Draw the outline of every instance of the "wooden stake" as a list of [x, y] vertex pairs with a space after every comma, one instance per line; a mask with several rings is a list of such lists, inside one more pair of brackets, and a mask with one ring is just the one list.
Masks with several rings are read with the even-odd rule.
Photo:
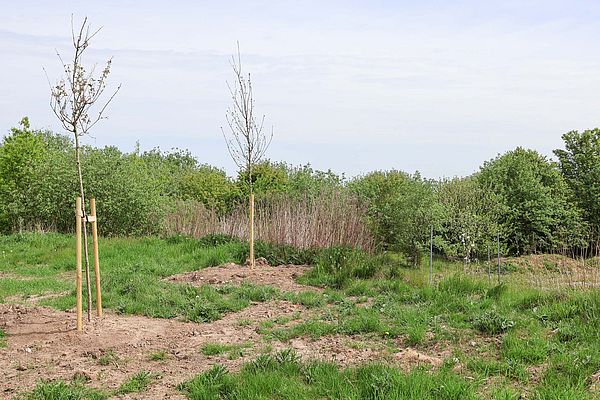
[[76, 201], [76, 293], [77, 331], [82, 331], [83, 327], [82, 312], [82, 247], [81, 243], [82, 237], [82, 216], [81, 199], [79, 196]]
[[102, 318], [102, 299], [101, 295], [100, 272], [99, 262], [98, 243], [97, 220], [95, 197], [90, 199], [91, 214], [91, 218], [87, 218], [92, 224], [93, 251], [94, 265], [95, 280], [96, 290], [96, 302], [97, 316]]
[[433, 281], [433, 225], [431, 225], [430, 236], [430, 251], [429, 268], [429, 284], [432, 285]]
[[250, 244], [250, 266], [252, 269], [255, 265], [254, 252], [254, 194], [250, 192], [250, 223], [249, 238]]

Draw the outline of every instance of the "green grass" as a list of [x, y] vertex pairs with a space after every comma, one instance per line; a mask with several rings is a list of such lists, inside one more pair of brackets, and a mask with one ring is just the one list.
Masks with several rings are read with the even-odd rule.
[[56, 381], [42, 381], [38, 383], [34, 389], [30, 392], [17, 397], [18, 400], [102, 400], [107, 399], [110, 397], [108, 393], [95, 389], [87, 387], [80, 381], [75, 381], [67, 383], [63, 381], [58, 380]]
[[[435, 285], [428, 285], [426, 268], [404, 268], [395, 255], [370, 256], [340, 248], [315, 256], [319, 266], [299, 280], [325, 288], [324, 292], [283, 293], [271, 287], [248, 285], [215, 288], [207, 285], [196, 287], [166, 282], [163, 277], [235, 260], [245, 251], [239, 242], [223, 240], [202, 244], [186, 238], [167, 239], [150, 238], [105, 238], [100, 242], [104, 305], [117, 312], [165, 318], [178, 317], [197, 322], [215, 321], [230, 312], [243, 309], [251, 303], [279, 299], [291, 301], [309, 308], [309, 317], [305, 313], [285, 315], [260, 323], [259, 330], [264, 340], [260, 345], [268, 347], [271, 340], [287, 341], [299, 337], [314, 339], [328, 335], [351, 337], [368, 345], [373, 341], [388, 347], [391, 352], [410, 346], [426, 353], [435, 348], [448, 349], [452, 354], [452, 365], [460, 365], [460, 372], [454, 373], [445, 367], [426, 372], [417, 369], [406, 374], [380, 365], [343, 370], [329, 364], [282, 363], [265, 356], [235, 375], [220, 369], [204, 374], [181, 386], [191, 398], [245, 398], [417, 398], [472, 398], [475, 394], [489, 399], [511, 399], [524, 395], [535, 400], [595, 398], [591, 392], [592, 376], [600, 370], [600, 291], [542, 291], [508, 280], [500, 285], [488, 281], [487, 276], [464, 276], [462, 263], [451, 263], [436, 259], [434, 263]], [[8, 274], [0, 280], [0, 302], [19, 300], [17, 296], [67, 292], [66, 296], [42, 300], [42, 304], [64, 309], [74, 307], [73, 275], [73, 238], [67, 235], [47, 234], [0, 236], [0, 272]], [[237, 358], [243, 349], [211, 345], [201, 349], [202, 353]], [[64, 392], [82, 390], [81, 383], [44, 383], [37, 386]], [[119, 360], [107, 353], [99, 358], [98, 363], [114, 364]], [[274, 252], [272, 257], [288, 257], [283, 250], [262, 249]], [[254, 321], [240, 320], [239, 326], [247, 326]], [[387, 381], [394, 382], [394, 388], [385, 387]], [[412, 392], [401, 392], [410, 385]]]
[[227, 354], [227, 359], [236, 359], [243, 356], [243, 349], [248, 347], [252, 347], [250, 343], [242, 344], [231, 344], [211, 343], [207, 343], [201, 347], [200, 351], [203, 355], [208, 356], [218, 356]]
[[[196, 287], [166, 282], [161, 278], [231, 261], [244, 249], [239, 242], [226, 243], [215, 247], [200, 246], [195, 240], [183, 238], [175, 240], [164, 240], [152, 237], [141, 238], [102, 238], [100, 244], [103, 298], [103, 305], [120, 313], [146, 315], [151, 317], [168, 318], [181, 317], [198, 322], [207, 322], [219, 319], [226, 313], [240, 310], [248, 306], [251, 301], [266, 301], [280, 295], [279, 291], [272, 288], [249, 285], [217, 289], [207, 285]], [[41, 304], [69, 310], [75, 306], [74, 273], [73, 239], [70, 235], [52, 234], [23, 234], [25, 235], [0, 236], [0, 248], [6, 249], [0, 255], [0, 272], [11, 273], [10, 278], [0, 279], [0, 303], [14, 295], [26, 296], [38, 294], [68, 292], [65, 296], [43, 300]]]
[[145, 391], [155, 380], [159, 378], [157, 375], [146, 371], [140, 371], [140, 372], [130, 377], [124, 382], [119, 387], [116, 392], [117, 395], [122, 395], [131, 393], [135, 393]]
[[1, 328], [0, 331], [0, 348], [4, 348], [7, 346], [6, 339], [6, 334]]
[[475, 385], [449, 371], [441, 371], [431, 374], [421, 370], [405, 373], [395, 368], [376, 364], [347, 369], [339, 369], [335, 364], [319, 362], [302, 363], [292, 351], [284, 351], [274, 355], [264, 355], [245, 365], [239, 373], [230, 373], [223, 367], [218, 365], [179, 386], [180, 390], [191, 400], [220, 399], [314, 399], [322, 398], [339, 399], [413, 399], [426, 400], [463, 399], [467, 400], [476, 398]]
[[117, 365], [119, 361], [119, 358], [113, 351], [109, 350], [98, 357], [98, 364], [102, 366], [115, 365]]
[[168, 356], [167, 352], [165, 350], [161, 350], [153, 353], [149, 355], [149, 360], [154, 361], [163, 361], [167, 360]]

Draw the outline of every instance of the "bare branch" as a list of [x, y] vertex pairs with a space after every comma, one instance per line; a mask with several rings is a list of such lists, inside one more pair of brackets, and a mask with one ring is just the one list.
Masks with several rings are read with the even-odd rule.
[[230, 64], [234, 74], [234, 84], [226, 83], [232, 99], [232, 106], [226, 110], [226, 118], [229, 128], [229, 135], [221, 128], [229, 153], [235, 164], [242, 170], [248, 173], [250, 191], [252, 191], [251, 173], [254, 166], [259, 163], [265, 155], [273, 137], [273, 128], [268, 136], [264, 134], [264, 127], [265, 115], [258, 122], [255, 117], [253, 92], [250, 74], [246, 76], [243, 71], [240, 47], [238, 41], [237, 46], [237, 54], [231, 57]]

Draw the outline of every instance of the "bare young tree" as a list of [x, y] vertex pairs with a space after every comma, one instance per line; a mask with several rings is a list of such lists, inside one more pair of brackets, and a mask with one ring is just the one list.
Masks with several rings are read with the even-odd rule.
[[[119, 90], [121, 85], [104, 101], [100, 101], [105, 91], [108, 77], [110, 73], [112, 58], [108, 59], [102, 71], [96, 74], [96, 63], [90, 67], [83, 66], [83, 54], [90, 44], [91, 40], [102, 28], [92, 31], [86, 16], [77, 32], [74, 27], [73, 18], [71, 16], [71, 32], [74, 55], [71, 63], [66, 63], [57, 50], [57, 55], [63, 68], [64, 74], [54, 85], [50, 84], [51, 91], [50, 106], [65, 130], [73, 134], [75, 142], [75, 159], [79, 182], [79, 186], [84, 222], [87, 218], [83, 180], [80, 155], [81, 151], [80, 138], [89, 133], [90, 129], [101, 120], [106, 118], [104, 112]], [[87, 311], [88, 321], [91, 320], [91, 291], [87, 233], [86, 224], [82, 223], [83, 230], [86, 280], [87, 286]]]
[[237, 47], [237, 57], [233, 55], [230, 62], [235, 78], [234, 84], [227, 83], [233, 102], [232, 106], [227, 109], [226, 116], [230, 132], [229, 136], [221, 126], [221, 130], [230, 155], [234, 162], [241, 171], [246, 173], [248, 181], [250, 214], [249, 223], [250, 255], [250, 266], [254, 268], [254, 216], [253, 169], [263, 158], [270, 144], [273, 134], [273, 128], [268, 133], [264, 131], [265, 115], [257, 119], [254, 112], [254, 101], [250, 74], [245, 74], [242, 69], [241, 54], [238, 42]]

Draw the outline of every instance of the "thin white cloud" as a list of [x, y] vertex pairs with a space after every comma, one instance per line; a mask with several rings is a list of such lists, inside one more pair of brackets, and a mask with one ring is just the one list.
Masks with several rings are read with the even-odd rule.
[[96, 129], [94, 144], [115, 144], [130, 150], [137, 139], [143, 147], [188, 148], [202, 160], [233, 170], [219, 133], [229, 99], [225, 81], [231, 78], [228, 60], [237, 39], [241, 42], [246, 70], [252, 72], [258, 108], [275, 127], [275, 138], [269, 156], [295, 163], [310, 162], [317, 167], [355, 174], [380, 168], [419, 169], [428, 177], [471, 173], [484, 160], [518, 145], [536, 148], [547, 154], [560, 145], [560, 135], [568, 130], [590, 128], [599, 125], [600, 49], [597, 3], [543, 2], [505, 2], [496, 6], [486, 2], [405, 3], [401, 2], [169, 2], [112, 2], [92, 3], [61, 1], [49, 5], [44, 2], [9, 3], [0, 17], [0, 52], [4, 55], [0, 70], [1, 103], [0, 124], [5, 131], [26, 114], [35, 123], [58, 129], [47, 106], [47, 85], [41, 67], [45, 66], [53, 78], [60, 72], [53, 48], [68, 54], [69, 14], [88, 15], [93, 25], [104, 26], [89, 52], [89, 62], [100, 62], [114, 55], [112, 80], [125, 85], [109, 111], [110, 119]]

